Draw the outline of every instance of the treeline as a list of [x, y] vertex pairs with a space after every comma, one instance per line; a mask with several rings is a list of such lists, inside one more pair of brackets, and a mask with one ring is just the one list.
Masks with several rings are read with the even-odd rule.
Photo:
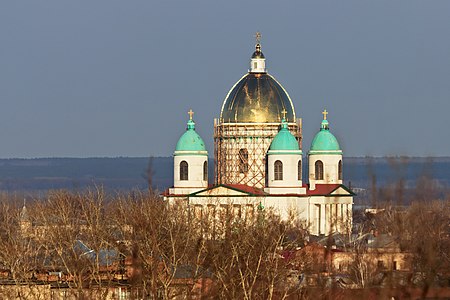
[[[307, 235], [307, 225], [293, 219], [283, 223], [272, 211], [260, 207], [252, 214], [237, 216], [230, 210], [219, 210], [211, 217], [192, 212], [185, 203], [167, 204], [156, 194], [135, 192], [111, 196], [98, 189], [80, 193], [61, 191], [49, 193], [45, 199], [24, 202], [4, 194], [0, 200], [0, 297], [6, 299], [152, 299], [311, 299], [327, 296], [364, 298], [364, 293], [372, 293], [371, 288], [390, 290], [399, 289], [398, 283], [380, 286], [377, 277], [381, 271], [363, 255], [370, 251], [364, 236], [375, 231], [389, 235], [398, 243], [402, 253], [409, 253], [412, 260], [408, 273], [410, 277], [401, 287], [418, 289], [424, 295], [434, 288], [448, 288], [450, 284], [450, 201], [426, 202], [417, 203], [401, 211], [392, 206], [385, 206], [380, 214], [370, 217], [361, 214], [355, 223], [355, 236], [348, 235], [343, 245], [338, 245], [332, 237], [326, 238], [321, 251], [305, 251], [312, 245], [321, 243]], [[346, 268], [335, 267], [329, 259], [335, 250], [347, 253]], [[343, 274], [352, 284], [344, 287], [334, 279]]]
[[[117, 287], [127, 291], [127, 297], [139, 299], [172, 299], [180, 296], [191, 298], [200, 295], [211, 298], [240, 299], [273, 298], [277, 295], [288, 295], [296, 290], [296, 286], [285, 282], [289, 272], [288, 262], [282, 258], [282, 250], [304, 244], [305, 228], [285, 225], [272, 213], [261, 210], [254, 214], [238, 219], [233, 218], [232, 212], [225, 212], [214, 219], [215, 226], [211, 226], [210, 221], [195, 218], [184, 204], [167, 205], [159, 196], [147, 193], [121, 194], [108, 198], [100, 189], [79, 194], [62, 191], [50, 193], [46, 199], [26, 203], [24, 207], [18, 202], [4, 196], [0, 203], [0, 282], [3, 298], [36, 299], [42, 293], [48, 296], [49, 292], [32, 286], [48, 284], [53, 291], [53, 297], [63, 289], [66, 296], [70, 294], [75, 299], [106, 299], [117, 296]], [[14, 288], [28, 286], [28, 290]]]

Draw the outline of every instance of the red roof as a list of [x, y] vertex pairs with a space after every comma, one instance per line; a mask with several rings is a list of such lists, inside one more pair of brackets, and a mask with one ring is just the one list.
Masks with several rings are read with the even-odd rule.
[[[254, 187], [249, 186], [242, 184], [220, 184], [218, 185], [208, 185], [207, 189], [202, 189], [197, 192], [193, 193], [195, 194], [202, 191], [206, 190], [210, 190], [221, 186], [231, 189], [243, 192], [249, 194], [258, 196], [262, 196], [266, 195], [266, 194], [263, 189], [261, 189]], [[189, 194], [180, 195], [170, 194], [169, 189], [168, 189], [161, 194], [164, 196], [188, 196]]]
[[315, 195], [328, 195], [341, 186], [341, 184], [316, 184], [314, 190], [310, 190], [310, 187], [308, 187], [307, 194], [312, 196]]
[[222, 186], [237, 190], [254, 195], [263, 196], [267, 194], [261, 189], [254, 187], [249, 186], [242, 184], [223, 184], [220, 186]]
[[[284, 194], [276, 195], [272, 194], [269, 196], [313, 196], [330, 195], [334, 191], [340, 187], [342, 187], [348, 191], [343, 185], [339, 184], [316, 184], [314, 190], [310, 190], [310, 185], [307, 186], [307, 191], [306, 195], [292, 194]], [[209, 185], [205, 190], [210, 190], [221, 186], [253, 195], [258, 196], [262, 196], [269, 195], [262, 189], [242, 184], [220, 184], [218, 185]], [[161, 195], [166, 196], [187, 196], [185, 195], [170, 195], [169, 190], [167, 190]], [[202, 189], [198, 192], [203, 191]]]

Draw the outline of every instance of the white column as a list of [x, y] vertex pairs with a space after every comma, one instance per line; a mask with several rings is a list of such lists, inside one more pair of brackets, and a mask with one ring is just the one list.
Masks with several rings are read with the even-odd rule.
[[342, 204], [336, 204], [337, 206], [337, 230], [340, 232], [342, 232], [343, 214], [342, 216]]
[[321, 220], [320, 224], [321, 226], [319, 234], [322, 233], [326, 234], [326, 225], [327, 221], [326, 210], [326, 206], [325, 204], [321, 204], [320, 206], [321, 212]]

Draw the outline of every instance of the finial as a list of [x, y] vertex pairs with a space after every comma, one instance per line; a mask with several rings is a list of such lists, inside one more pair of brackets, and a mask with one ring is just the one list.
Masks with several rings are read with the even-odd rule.
[[251, 59], [249, 72], [254, 73], [266, 73], [265, 62], [265, 58], [261, 50], [261, 46], [260, 44], [261, 38], [261, 34], [260, 32], [256, 32], [255, 37], [256, 41], [255, 50], [252, 55]]
[[194, 113], [191, 108], [188, 113], [190, 117], [190, 120], [194, 119], [193, 118]]
[[283, 120], [286, 120], [286, 116], [287, 112], [286, 109], [283, 109], [281, 112], [283, 116]]
[[261, 33], [258, 31], [257, 31], [254, 37], [255, 37], [256, 40], [256, 44], [260, 44], [261, 38]]
[[263, 205], [261, 201], [260, 200], [259, 206], [258, 204], [257, 208], [259, 211], [263, 211], [265, 207]]
[[327, 116], [328, 112], [326, 110], [326, 109], [322, 112], [324, 120], [327, 120]]

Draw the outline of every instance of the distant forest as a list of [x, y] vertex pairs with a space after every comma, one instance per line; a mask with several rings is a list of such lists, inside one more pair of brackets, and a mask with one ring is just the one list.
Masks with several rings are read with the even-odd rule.
[[[103, 187], [105, 191], [110, 192], [148, 189], [150, 183], [154, 189], [162, 191], [171, 186], [173, 182], [173, 162], [172, 157], [119, 157], [115, 158], [47, 158], [25, 159], [0, 159], [0, 192], [17, 192], [44, 194], [49, 190], [60, 189], [65, 189], [73, 191], [82, 190], [95, 186]], [[404, 189], [413, 189], [420, 185], [426, 184], [441, 189], [447, 189], [450, 185], [450, 157], [430, 157], [426, 158], [408, 157], [384, 157], [380, 158], [368, 157], [361, 158], [347, 157], [344, 161], [344, 183], [354, 189], [359, 196], [364, 196], [373, 187], [381, 188], [400, 181]], [[210, 159], [209, 164], [210, 184], [214, 179], [214, 161]], [[306, 179], [308, 174], [306, 168], [302, 171]]]

